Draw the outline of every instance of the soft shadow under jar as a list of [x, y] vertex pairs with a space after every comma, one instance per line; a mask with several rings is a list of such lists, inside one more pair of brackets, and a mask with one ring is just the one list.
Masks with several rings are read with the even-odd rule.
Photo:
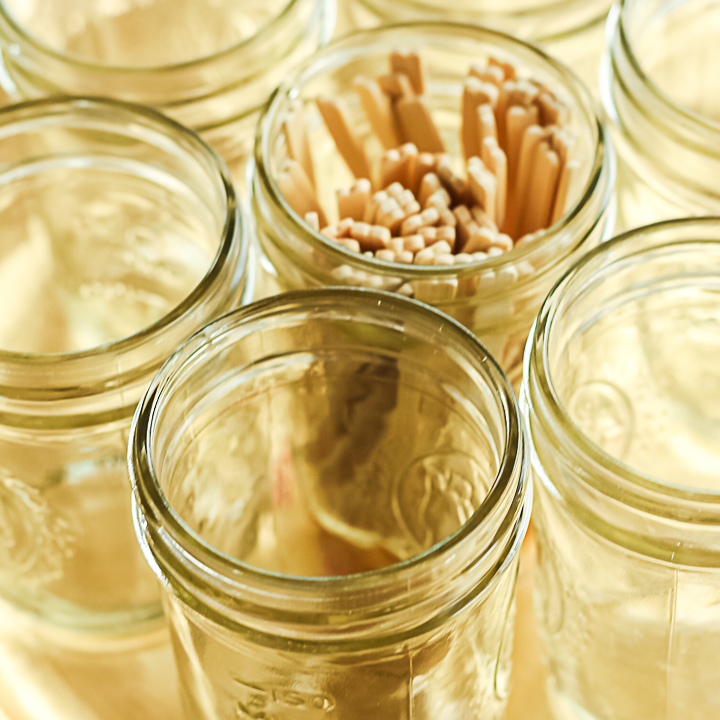
[[154, 111], [104, 99], [39, 100], [8, 107], [0, 112], [0, 512], [0, 598], [58, 627], [107, 633], [134, 631], [162, 615], [158, 587], [144, 564], [132, 533], [130, 490], [124, 458], [132, 412], [155, 372], [182, 341], [208, 321], [242, 302], [246, 286], [247, 242], [235, 194], [224, 164], [198, 137]]
[[536, 501], [533, 518], [538, 546], [536, 605], [540, 634], [548, 660], [551, 699], [557, 718], [617, 720], [687, 718], [710, 720], [720, 715], [720, 687], [717, 682], [720, 642], [720, 362], [720, 218], [677, 220], [634, 230], [594, 250], [562, 280], [546, 301], [529, 344], [523, 396], [532, 440]]
[[1, 79], [6, 90], [15, 100], [55, 94], [108, 96], [155, 107], [200, 134], [226, 161], [238, 186], [244, 184], [244, 164], [251, 150], [257, 114], [272, 90], [288, 72], [331, 36], [335, 20], [335, 0], [215, 0], [207, 3], [196, 0], [138, 0], [116, 3], [87, 0], [40, 0], [29, 4], [20, 0], [1, 0], [0, 5], [0, 40], [6, 72]]
[[134, 486], [136, 530], [147, 559], [164, 584], [171, 630], [187, 712], [195, 720], [234, 720], [239, 717], [293, 718], [303, 711], [313, 717], [499, 720], [508, 692], [518, 551], [529, 522], [530, 492], [526, 477], [524, 440], [512, 389], [497, 365], [468, 331], [425, 305], [385, 293], [354, 288], [293, 292], [251, 305], [208, 326], [174, 354], [152, 383], [136, 414], [127, 458]]

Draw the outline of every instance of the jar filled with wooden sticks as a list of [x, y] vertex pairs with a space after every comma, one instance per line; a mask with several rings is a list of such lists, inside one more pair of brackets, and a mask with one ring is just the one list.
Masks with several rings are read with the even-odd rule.
[[519, 380], [524, 342], [542, 300], [564, 269], [611, 231], [614, 159], [590, 95], [570, 70], [527, 43], [490, 29], [452, 24], [418, 22], [349, 35], [316, 54], [278, 89], [262, 116], [256, 135], [251, 201], [261, 251], [261, 294], [320, 285], [355, 285], [397, 292], [435, 306], [469, 327], [493, 353], [513, 381]]

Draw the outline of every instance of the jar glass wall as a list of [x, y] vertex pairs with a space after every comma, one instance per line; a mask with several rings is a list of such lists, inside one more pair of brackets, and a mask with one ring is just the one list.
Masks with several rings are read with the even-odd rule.
[[0, 1], [0, 39], [6, 71], [3, 82], [14, 99], [58, 94], [103, 95], [153, 106], [199, 133], [226, 160], [237, 183], [244, 182], [244, 165], [251, 148], [258, 111], [284, 75], [330, 36], [334, 26], [334, 0], [270, 0], [266, 2], [171, 0], [136, 0], [126, 3], [96, 2], [92, 0], [71, 0], [58, 4], [51, 0], [28, 3], [18, 0]]
[[[252, 210], [265, 270], [258, 282], [260, 294], [321, 285], [354, 284], [407, 293], [444, 311], [471, 329], [484, 342], [514, 383], [520, 376], [524, 342], [542, 301], [556, 279], [578, 257], [611, 232], [614, 158], [588, 92], [569, 70], [527, 43], [492, 30], [449, 23], [421, 22], [353, 34], [333, 43], [309, 60], [279, 88], [265, 110], [257, 129], [251, 196]], [[343, 101], [353, 125], [369, 148], [373, 140], [352, 83], [357, 76], [371, 77], [387, 71], [388, 53], [397, 48], [420, 53], [428, 75], [425, 96], [450, 157], [458, 160], [461, 155], [459, 106], [468, 67], [493, 55], [515, 65], [519, 74], [552, 87], [569, 107], [569, 122], [580, 167], [565, 212], [550, 228], [501, 255], [459, 265], [427, 266], [382, 261], [347, 250], [320, 233], [312, 230], [288, 204], [277, 181], [288, 154], [283, 125], [301, 102], [304, 109], [319, 198], [329, 215], [337, 188], [351, 180], [314, 107], [318, 96], [331, 96]]]
[[720, 107], [717, 100], [720, 87], [714, 69], [720, 60], [715, 31], [720, 21], [720, 9], [716, 3], [703, 0], [669, 1], [625, 0], [611, 12], [608, 22], [609, 53], [602, 69], [601, 86], [603, 101], [620, 159], [618, 174], [618, 229], [627, 229], [658, 221], [691, 215], [720, 215], [720, 193], [716, 180], [720, 171]]
[[425, 19], [432, 19], [490, 26], [541, 45], [550, 53], [572, 67], [590, 88], [597, 88], [598, 67], [603, 48], [605, 19], [612, 2], [608, 0], [556, 0], [552, 2], [545, 0], [452, 0], [449, 4], [433, 0], [348, 0], [346, 12], [350, 23], [359, 28], [368, 28], [383, 24]]
[[533, 518], [538, 546], [536, 610], [550, 674], [550, 694], [557, 718], [618, 720], [717, 717], [720, 707], [716, 670], [720, 656], [720, 612], [717, 601], [720, 584], [720, 441], [719, 288], [720, 282], [720, 218], [676, 220], [635, 230], [593, 251], [570, 272], [548, 297], [529, 343], [523, 395], [532, 440], [536, 501]]
[[246, 276], [247, 242], [232, 184], [223, 163], [198, 137], [152, 110], [113, 101], [79, 99], [34, 101], [9, 107], [0, 114], [0, 380], [0, 598], [56, 626], [99, 632], [129, 632], [162, 615], [157, 584], [144, 565], [132, 532], [129, 486], [124, 458], [132, 412], [151, 378], [176, 346], [210, 319], [241, 302], [252, 290]]
[[300, 708], [309, 715], [350, 718], [501, 718], [507, 696], [518, 552], [530, 516], [524, 442], [512, 389], [496, 364], [471, 334], [443, 315], [410, 300], [374, 291], [338, 288], [291, 293], [255, 303], [208, 326], [174, 354], [152, 384], [136, 413], [128, 455], [133, 484], [137, 534], [149, 562], [164, 584], [185, 706], [192, 718], [227, 720], [264, 713], [282, 719], [296, 716]]

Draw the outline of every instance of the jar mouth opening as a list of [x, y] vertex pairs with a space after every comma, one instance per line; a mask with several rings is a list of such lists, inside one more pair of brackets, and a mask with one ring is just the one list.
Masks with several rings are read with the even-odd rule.
[[[563, 276], [547, 296], [528, 341], [525, 359], [523, 396], [528, 403], [541, 403], [537, 411], [545, 418], [541, 422], [551, 425], [549, 432], [578, 469], [589, 458], [596, 472], [582, 472], [582, 479], [601, 493], [622, 503], [675, 519], [682, 517], [689, 522], [707, 522], [707, 514], [720, 514], [720, 488], [716, 491], [667, 481], [631, 466], [604, 450], [581, 429], [566, 407], [553, 376], [551, 359], [554, 323], [561, 324], [560, 313], [580, 298], [587, 288], [587, 280], [611, 274], [613, 268], [626, 261], [663, 250], [709, 243], [720, 249], [720, 217], [709, 216], [665, 221], [627, 231], [590, 251]], [[705, 506], [705, 514], [700, 514], [693, 508], [685, 513], [685, 505], [700, 503]], [[674, 501], [680, 505], [669, 505]]]
[[177, 144], [187, 156], [201, 159], [211, 174], [216, 176], [218, 189], [224, 197], [225, 211], [216, 252], [202, 278], [186, 296], [166, 314], [132, 334], [84, 350], [50, 353], [35, 353], [0, 349], [0, 365], [4, 370], [21, 367], [24, 373], [37, 371], [41, 375], [53, 367], [84, 366], [87, 362], [108, 354], [123, 355], [150, 343], [200, 305], [214, 290], [215, 281], [232, 253], [237, 237], [241, 238], [241, 250], [237, 272], [244, 272], [247, 253], [246, 232], [232, 181], [224, 163], [204, 141], [189, 129], [156, 111], [147, 107], [109, 98], [93, 97], [55, 97], [26, 101], [0, 109], [0, 134], [14, 125], [38, 119], [48, 124], [48, 118], [58, 118], [57, 127], [63, 128], [63, 118], [78, 114], [86, 115], [90, 118], [103, 114], [109, 114], [117, 124], [119, 135], [125, 123], [139, 123], [143, 126], [163, 135], [164, 139]]
[[[347, 595], [372, 589], [385, 579], [403, 577], [420, 567], [444, 562], [451, 564], [459, 562], [459, 546], [500, 513], [508, 513], [508, 493], [516, 494], [512, 484], [517, 482], [519, 463], [524, 463], [523, 451], [524, 443], [515, 396], [505, 375], [475, 336], [455, 321], [424, 304], [390, 293], [362, 288], [337, 288], [287, 292], [236, 310], [209, 325], [178, 349], [158, 373], [136, 410], [128, 453], [128, 461], [137, 502], [150, 509], [156, 521], [162, 519], [162, 543], [214, 576], [221, 575], [229, 587], [239, 588], [247, 584], [271, 590], [319, 596], [331, 589]], [[394, 317], [435, 324], [446, 342], [455, 341], [461, 346], [454, 351], [486, 378], [502, 416], [504, 439], [495, 477], [482, 501], [467, 521], [425, 551], [378, 569], [346, 575], [302, 576], [267, 570], [235, 558], [217, 549], [192, 529], [170, 502], [162, 488], [152, 451], [156, 427], [161, 422], [170, 384], [195, 362], [198, 354], [211, 343], [218, 347], [239, 331], [245, 335], [264, 322], [284, 312], [294, 312], [311, 307], [319, 312], [348, 312], [343, 318], [350, 319], [358, 302], [369, 308], [382, 304], [389, 320]], [[524, 498], [527, 482], [522, 474], [517, 494]], [[474, 547], [471, 558], [487, 552], [485, 547]], [[139, 535], [147, 531], [138, 528]], [[491, 542], [503, 542], [496, 537]]]
[[[633, 11], [637, 0], [621, 0], [621, 4], [612, 10], [609, 25], [615, 24], [614, 32], [623, 54], [633, 73], [660, 106], [667, 115], [665, 119], [659, 117], [655, 111], [650, 118], [650, 122], [666, 124], [670, 126], [678, 124], [688, 126], [693, 130], [708, 134], [710, 137], [703, 142], [717, 142], [717, 136], [720, 131], [720, 120], [715, 120], [710, 117], [697, 112], [690, 106], [676, 102], [672, 97], [660, 88], [643, 67], [634, 48], [634, 44], [628, 28], [630, 15]], [[709, 149], [706, 145], [702, 144], [702, 152], [707, 153]], [[613, 65], [617, 72], [617, 65], [613, 60]], [[615, 114], [614, 108], [610, 108], [611, 114]], [[704, 141], [698, 140], [699, 145]]]
[[237, 53], [244, 53], [252, 50], [254, 45], [263, 43], [268, 36], [291, 15], [294, 9], [302, 0], [287, 0], [280, 13], [272, 18], [254, 34], [216, 52], [172, 63], [144, 66], [107, 64], [89, 59], [82, 56], [62, 51], [45, 43], [18, 23], [6, 7], [4, 1], [0, 0], [0, 17], [22, 40], [43, 54], [74, 67], [85, 69], [86, 71], [143, 76], [158, 73], [178, 73], [191, 72], [211, 65], [220, 59], [228, 58]]
[[[607, 163], [608, 143], [604, 128], [594, 109], [594, 102], [583, 84], [572, 71], [540, 48], [498, 29], [446, 21], [417, 20], [353, 32], [331, 42], [303, 63], [290, 78], [277, 88], [264, 108], [256, 129], [254, 163], [257, 180], [272, 203], [284, 209], [283, 220], [292, 234], [319, 248], [339, 262], [376, 275], [389, 275], [412, 279], [455, 277], [474, 273], [479, 269], [498, 270], [532, 258], [559, 238], [576, 222], [600, 184]], [[496, 47], [514, 54], [520, 51], [532, 59], [538, 69], [548, 69], [562, 78], [565, 88], [570, 91], [593, 138], [593, 156], [586, 183], [573, 204], [558, 221], [534, 238], [495, 257], [451, 266], [404, 264], [364, 256], [343, 247], [310, 228], [287, 202], [272, 171], [272, 147], [279, 128], [277, 117], [285, 103], [298, 97], [306, 85], [318, 77], [342, 67], [357, 56], [378, 54], [380, 45], [391, 49], [395, 40], [398, 47], [410, 47], [412, 40], [422, 49], [421, 41], [443, 40], [458, 36], [491, 48]], [[564, 254], [570, 254], [593, 229], [589, 229], [564, 250]], [[603, 199], [603, 208], [610, 202], [611, 190], [609, 186]], [[518, 282], [533, 282], [533, 275]]]

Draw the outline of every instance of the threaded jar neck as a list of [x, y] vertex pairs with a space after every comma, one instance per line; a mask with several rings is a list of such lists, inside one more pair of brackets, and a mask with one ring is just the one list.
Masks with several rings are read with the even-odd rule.
[[[706, 213], [710, 207], [720, 208], [720, 194], [714, 180], [720, 170], [720, 121], [696, 110], [693, 105], [677, 102], [672, 95], [672, 84], [667, 78], [679, 61], [680, 55], [693, 56], [696, 41], [692, 27], [698, 30], [707, 20], [701, 8], [697, 9], [695, 17], [674, 18], [678, 10], [670, 7], [671, 3], [650, 3], [645, 0], [625, 0], [610, 12], [607, 31], [609, 52], [601, 71], [601, 95], [619, 153], [643, 181], [666, 198], [683, 198], [688, 211]], [[664, 24], [674, 24], [688, 34], [688, 42], [661, 41]], [[694, 80], [700, 93], [690, 101], [702, 105], [702, 94], [716, 95], [716, 87], [706, 87]], [[696, 3], [684, 3], [683, 8], [690, 12]]]
[[[462, 608], [489, 592], [517, 554], [529, 518], [524, 439], [519, 425], [515, 400], [506, 378], [473, 336], [457, 324], [419, 304], [390, 294], [363, 290], [337, 289], [290, 293], [243, 308], [203, 330], [173, 356], [153, 382], [135, 416], [128, 458], [134, 490], [136, 529], [148, 561], [171, 593], [206, 622], [250, 635], [258, 644], [306, 647], [336, 645], [345, 648], [379, 646], [438, 627]], [[474, 509], [468, 518], [446, 536], [422, 540], [419, 551], [382, 568], [340, 576], [305, 577], [262, 569], [214, 547], [207, 540], [213, 528], [190, 519], [187, 490], [180, 491], [173, 476], [184, 442], [183, 409], [212, 396], [216, 381], [238, 375], [229, 385], [237, 396], [235, 415], [264, 391], [275, 397], [270, 432], [281, 432], [277, 391], [300, 377], [308, 384], [322, 372], [336, 378], [339, 367], [331, 357], [341, 348], [344, 359], [368, 355], [357, 367], [362, 375], [379, 369], [384, 352], [395, 358], [399, 374], [381, 395], [397, 392], [405, 398], [432, 363], [443, 376], [451, 366], [458, 373], [442, 384], [442, 393], [458, 402], [468, 422], [468, 447], [479, 430], [493, 448], [495, 469], [485, 496], [471, 503]], [[482, 458], [459, 458], [456, 451], [428, 448], [422, 457], [409, 456], [410, 465], [394, 480], [399, 503], [407, 495], [420, 467], [428, 483], [435, 462], [465, 487], [470, 467], [480, 468]], [[393, 501], [393, 521], [395, 544], [414, 536], [417, 519]], [[317, 447], [302, 440], [313, 431], [293, 414], [295, 468], [300, 448]], [[233, 493], [249, 480], [239, 457]], [[207, 502], [200, 485], [191, 494], [194, 509]], [[319, 352], [309, 374], [300, 375], [303, 364]], [[387, 422], [390, 405], [368, 422]], [[193, 477], [203, 469], [192, 464], [181, 477]], [[255, 383], [256, 390], [242, 389], [242, 382]], [[189, 420], [205, 428], [209, 421]], [[351, 391], [341, 384], [340, 397]]]
[[[244, 137], [252, 133], [244, 125], [251, 123], [289, 64], [294, 64], [330, 38], [335, 24], [334, 0], [278, 0], [276, 15], [269, 6], [257, 11], [258, 17], [239, 20], [236, 16], [254, 12], [241, 2], [227, 3], [228, 13], [221, 15], [217, 4], [204, 10], [206, 20], [178, 21], [181, 11], [179, 4], [157, 1], [117, 16], [105, 15], [98, 9], [63, 7], [61, 19], [42, 32], [36, 26], [47, 18], [22, 15], [9, 0], [0, 3], [0, 40], [3, 44], [5, 69], [2, 82], [7, 93], [16, 100], [54, 94], [81, 95], [108, 95], [125, 101], [152, 106], [201, 134], [230, 163], [246, 150], [247, 136], [239, 140], [228, 136], [228, 126], [241, 124]], [[84, 27], [83, 39], [74, 51], [70, 43], [72, 26]], [[132, 14], [158, 11], [152, 20], [144, 21]], [[196, 43], [181, 41], [184, 32], [194, 32]], [[177, 54], [166, 57], [162, 53], [174, 46]], [[246, 37], [244, 27], [254, 27], [254, 32]], [[194, 56], [194, 45], [206, 41]], [[152, 36], [147, 28], [157, 29]], [[228, 34], [231, 25], [236, 32]]]
[[[562, 278], [546, 300], [527, 345], [522, 400], [532, 441], [532, 463], [535, 477], [546, 486], [589, 531], [641, 555], [663, 562], [703, 567], [718, 566], [717, 539], [720, 535], [720, 494], [693, 472], [691, 460], [680, 475], [643, 454], [645, 433], [654, 425], [676, 421], [691, 424], [712, 422], [713, 384], [709, 376], [705, 405], [691, 410], [699, 369], [672, 362], [673, 353], [681, 352], [671, 331], [680, 327], [686, 344], [696, 343], [705, 349], [702, 317], [709, 307], [702, 294], [717, 292], [720, 275], [720, 218], [709, 217], [665, 222], [630, 231], [595, 249]], [[623, 343], [608, 333], [603, 358], [588, 355], [604, 327], [626, 329]], [[688, 386], [682, 398], [661, 398], [687, 372]], [[669, 344], [664, 350], [657, 344], [666, 328]], [[674, 309], [655, 313], [653, 309], [669, 302]], [[706, 337], [711, 349], [717, 341], [711, 334]], [[659, 397], [666, 404], [653, 406]], [[697, 419], [682, 416], [695, 412]], [[673, 417], [673, 406], [680, 415]]]
[[[233, 186], [223, 162], [196, 135], [154, 111], [113, 100], [86, 98], [37, 100], [14, 105], [0, 111], [0, 152], [6, 161], [0, 173], [0, 182], [21, 207], [35, 208], [28, 217], [30, 238], [14, 238], [6, 225], [7, 265], [22, 263], [21, 253], [35, 252], [38, 273], [47, 272], [49, 285], [67, 257], [72, 257], [75, 278], [62, 307], [68, 318], [67, 337], [76, 337], [87, 318], [71, 304], [89, 302], [95, 293], [102, 303], [113, 304], [111, 294], [145, 288], [139, 276], [166, 273], [168, 311], [149, 312], [150, 322], [143, 325], [143, 315], [114, 334], [113, 313], [121, 315], [130, 301], [120, 294], [115, 310], [108, 308], [108, 322], [77, 340], [69, 340], [46, 350], [41, 337], [0, 349], [0, 415], [4, 424], [31, 429], [37, 423], [51, 422], [66, 428], [129, 417], [152, 375], [177, 345], [209, 319], [234, 306], [246, 290], [247, 238]], [[179, 285], [182, 269], [162, 266], [163, 251], [171, 263], [172, 249], [153, 245], [152, 230], [182, 232], [185, 219], [171, 215], [183, 202], [196, 205], [205, 220], [189, 218], [187, 230], [199, 254], [189, 265], [188, 287]], [[162, 191], [124, 210], [122, 203], [137, 195], [134, 181]], [[59, 177], [77, 192], [70, 207], [63, 200], [64, 187], [49, 191], [43, 189]], [[82, 173], [92, 173], [103, 182], [112, 175], [118, 178], [113, 190], [94, 185]], [[104, 261], [111, 253], [120, 253], [107, 278]], [[12, 232], [20, 232], [19, 220]]]

